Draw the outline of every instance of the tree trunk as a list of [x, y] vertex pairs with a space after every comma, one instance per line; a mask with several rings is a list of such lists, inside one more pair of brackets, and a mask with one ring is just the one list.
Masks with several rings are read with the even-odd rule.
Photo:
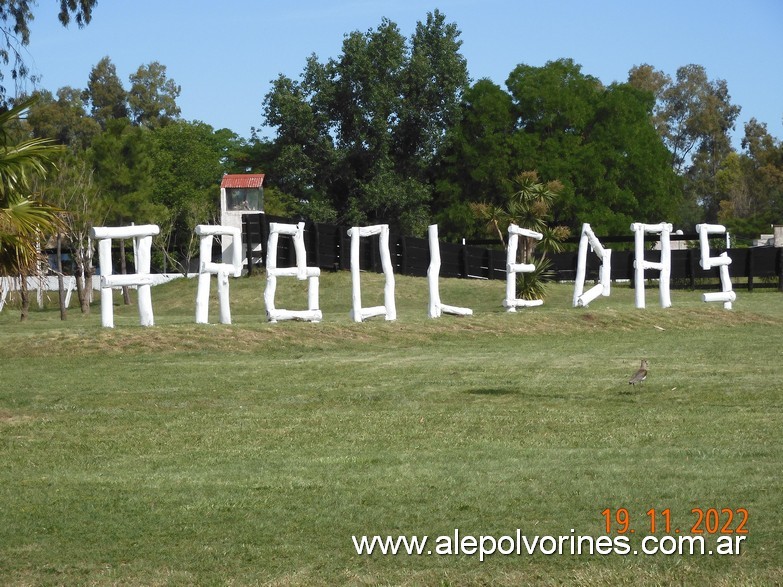
[[74, 251], [74, 261], [76, 265], [76, 269], [75, 273], [76, 283], [77, 295], [82, 313], [84, 313], [84, 299], [86, 295], [85, 288], [85, 281], [83, 263], [80, 259], [78, 253]]
[[85, 260], [86, 256], [84, 250], [77, 250], [73, 252], [76, 265], [76, 285], [80, 308], [82, 314], [90, 314], [91, 292], [92, 283], [90, 274], [91, 268], [86, 265], [90, 262]]
[[29, 314], [29, 293], [27, 287], [26, 275], [20, 275], [20, 287], [19, 289], [21, 301], [21, 312], [20, 321], [27, 321]]
[[82, 301], [82, 313], [89, 314], [93, 297], [93, 279], [94, 269], [92, 261], [93, 257], [92, 240], [87, 236], [87, 247], [82, 249], [81, 253], [82, 267], [82, 271], [84, 278], [85, 297]]
[[62, 268], [62, 234], [58, 231], [57, 240], [57, 263], [58, 281], [60, 316], [61, 320], [67, 320], [67, 310], [65, 302], [65, 295], [64, 278]]
[[82, 312], [85, 314], [90, 314], [93, 291], [93, 268], [89, 265], [85, 270], [84, 279], [85, 297], [82, 303]]

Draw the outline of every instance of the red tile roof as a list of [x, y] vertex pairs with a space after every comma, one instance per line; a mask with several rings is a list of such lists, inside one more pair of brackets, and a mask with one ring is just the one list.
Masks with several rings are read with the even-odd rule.
[[227, 174], [223, 176], [220, 188], [258, 188], [262, 187], [265, 174]]

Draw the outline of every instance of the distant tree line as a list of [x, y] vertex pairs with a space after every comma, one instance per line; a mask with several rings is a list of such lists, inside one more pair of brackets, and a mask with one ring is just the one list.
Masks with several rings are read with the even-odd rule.
[[[385, 19], [374, 29], [346, 34], [340, 55], [323, 61], [311, 55], [297, 79], [280, 74], [265, 97], [259, 122], [276, 132], [270, 140], [254, 128], [249, 140], [201, 121], [182, 120], [177, 100], [181, 90], [160, 62], [144, 64], [123, 83], [108, 56], [92, 68], [87, 87], [34, 91], [26, 118], [10, 122], [4, 131], [9, 140], [49, 139], [62, 146], [51, 168], [37, 175], [23, 196], [64, 210], [66, 240], [83, 272], [89, 273], [91, 252], [79, 241], [91, 224], [159, 223], [156, 264], [170, 270], [183, 269], [197, 248], [192, 236], [195, 224], [218, 221], [218, 184], [226, 172], [265, 172], [267, 212], [347, 224], [388, 223], [405, 234], [420, 235], [435, 221], [446, 238], [493, 236], [498, 225], [491, 222], [493, 210], [507, 213], [521, 177], [535, 177], [540, 185], [557, 187], [557, 199], [544, 211], [549, 225], [577, 230], [586, 221], [600, 234], [627, 232], [631, 221], [654, 222], [665, 220], [689, 231], [696, 222], [723, 222], [735, 236], [750, 238], [783, 221], [783, 144], [755, 119], [746, 124], [740, 152], [730, 142], [741, 107], [732, 103], [725, 80], [711, 80], [701, 65], [683, 65], [673, 77], [644, 63], [630, 70], [627, 81], [605, 85], [570, 59], [553, 60], [541, 67], [518, 64], [502, 87], [489, 79], [470, 80], [457, 25], [436, 9], [406, 38], [394, 22]], [[0, 32], [7, 42], [0, 56], [13, 80], [27, 75], [19, 45], [29, 41], [29, 3], [0, 1]], [[62, 1], [60, 20], [88, 24], [96, 0]], [[5, 88], [0, 90], [7, 107], [23, 100], [9, 100]], [[3, 266], [6, 275], [19, 271]]]

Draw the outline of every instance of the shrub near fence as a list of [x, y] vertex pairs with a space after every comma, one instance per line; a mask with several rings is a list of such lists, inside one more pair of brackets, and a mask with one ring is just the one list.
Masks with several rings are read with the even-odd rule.
[[[492, 279], [506, 280], [506, 255], [504, 249], [479, 245], [440, 242], [441, 277]], [[783, 292], [783, 248], [756, 247], [731, 249], [726, 250], [732, 259], [730, 270], [733, 282], [746, 286], [750, 292], [755, 288], [776, 287]], [[328, 270], [350, 270], [350, 239], [347, 226], [307, 222], [305, 228], [305, 242], [309, 265]], [[428, 239], [391, 233], [390, 238], [390, 250], [395, 273], [425, 278], [430, 261]], [[244, 215], [242, 233], [247, 258], [253, 261], [248, 264], [248, 273], [252, 274], [257, 265], [266, 265], [266, 244], [268, 240], [270, 222], [295, 223], [296, 220], [258, 213]], [[704, 283], [719, 279], [717, 268], [705, 271], [699, 266], [700, 253], [698, 249], [672, 250], [672, 287], [696, 289], [715, 287]], [[577, 264], [577, 251], [548, 254], [557, 281], [574, 281]], [[612, 256], [611, 280], [634, 280], [634, 251], [613, 250]], [[360, 251], [360, 268], [366, 271], [381, 272], [381, 261], [376, 239], [363, 239]], [[295, 253], [290, 237], [281, 237], [278, 246], [277, 266], [295, 265]], [[594, 255], [587, 255], [587, 279], [597, 279], [600, 260]], [[633, 236], [598, 237], [609, 249], [614, 242], [632, 242]], [[647, 250], [644, 259], [654, 261], [660, 258], [660, 250]], [[698, 235], [671, 235], [672, 240], [698, 240]], [[253, 251], [261, 244], [261, 252]]]

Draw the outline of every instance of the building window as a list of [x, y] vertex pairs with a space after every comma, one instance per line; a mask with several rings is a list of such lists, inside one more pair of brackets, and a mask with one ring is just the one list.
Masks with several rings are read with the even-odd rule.
[[263, 201], [262, 189], [258, 188], [226, 188], [226, 208], [230, 211], [257, 211], [262, 209]]

